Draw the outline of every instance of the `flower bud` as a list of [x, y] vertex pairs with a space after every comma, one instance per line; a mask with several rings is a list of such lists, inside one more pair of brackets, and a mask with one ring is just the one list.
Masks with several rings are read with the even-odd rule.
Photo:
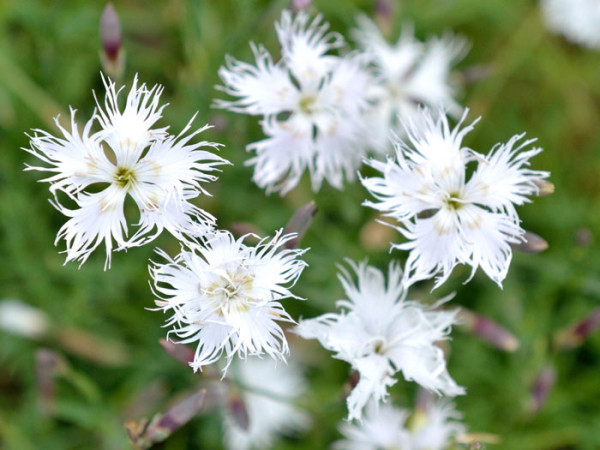
[[536, 234], [528, 231], [526, 231], [524, 237], [525, 241], [518, 244], [511, 244], [511, 246], [514, 250], [519, 251], [523, 253], [538, 253], [544, 251], [548, 249], [548, 243], [543, 238]]
[[109, 77], [118, 82], [123, 76], [125, 64], [125, 53], [122, 47], [122, 34], [120, 21], [117, 13], [112, 3], [108, 3], [103, 11], [100, 22], [100, 27], [101, 49], [100, 58], [103, 70]]
[[519, 342], [515, 336], [495, 322], [483, 316], [467, 310], [463, 308], [460, 312], [460, 316], [466, 329], [475, 336], [487, 342], [495, 347], [508, 352], [513, 352], [517, 350], [519, 346]]
[[580, 345], [594, 332], [600, 327], [600, 308], [597, 308], [581, 321], [562, 330], [556, 333], [554, 340], [555, 346], [559, 349], [570, 349]]

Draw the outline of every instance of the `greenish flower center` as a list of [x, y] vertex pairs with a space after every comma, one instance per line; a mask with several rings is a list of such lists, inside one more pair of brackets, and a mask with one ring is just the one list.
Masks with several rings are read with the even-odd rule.
[[116, 171], [114, 176], [114, 180], [116, 184], [120, 187], [124, 189], [128, 188], [136, 182], [136, 178], [135, 171], [129, 168], [123, 167], [119, 167]]

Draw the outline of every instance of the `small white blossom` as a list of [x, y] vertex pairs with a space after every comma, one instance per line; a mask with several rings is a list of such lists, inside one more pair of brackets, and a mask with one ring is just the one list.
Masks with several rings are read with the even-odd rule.
[[348, 398], [349, 419], [361, 418], [362, 409], [371, 398], [381, 402], [387, 395], [387, 388], [395, 383], [394, 374], [401, 371], [406, 380], [412, 380], [429, 390], [453, 396], [465, 393], [464, 389], [456, 385], [447, 372], [443, 351], [434, 343], [448, 338], [451, 326], [456, 322], [457, 311], [433, 311], [415, 301], [406, 300], [406, 292], [401, 269], [394, 263], [390, 264], [387, 285], [382, 272], [363, 261], [357, 265], [350, 262], [358, 277], [358, 284], [354, 286], [351, 275], [344, 270], [339, 277], [348, 299], [338, 301], [337, 305], [344, 310], [340, 314], [328, 313], [314, 319], [302, 320], [297, 327], [297, 333], [305, 339], [317, 339], [327, 349], [335, 352], [334, 357], [348, 362], [360, 375], [360, 380]]
[[425, 411], [415, 411], [409, 421], [410, 411], [405, 409], [397, 408], [390, 404], [377, 404], [372, 402], [367, 406], [364, 420], [359, 423], [343, 423], [340, 427], [340, 431], [345, 438], [334, 443], [334, 450], [372, 450], [397, 448], [404, 450], [443, 450], [449, 448], [454, 442], [455, 438], [465, 433], [466, 429], [462, 423], [458, 422], [460, 415], [454, 409], [452, 404], [440, 402], [433, 403]]
[[256, 153], [247, 163], [255, 166], [253, 181], [268, 192], [279, 191], [284, 195], [298, 184], [304, 172], [308, 170], [314, 191], [319, 190], [324, 180], [340, 190], [345, 179], [352, 181], [366, 151], [361, 113], [367, 105], [366, 92], [370, 80], [361, 57], [354, 55], [343, 57], [332, 55], [330, 51], [344, 46], [344, 41], [339, 34], [328, 31], [329, 25], [318, 16], [311, 21], [308, 14], [300, 12], [294, 16], [288, 11], [284, 11], [276, 29], [281, 48], [282, 57], [277, 63], [264, 47], [252, 45], [256, 66], [228, 57], [226, 65], [218, 71], [224, 86], [219, 88], [238, 100], [216, 100], [215, 105], [235, 112], [263, 116], [262, 127], [267, 139], [250, 144], [247, 149]]
[[308, 414], [296, 407], [293, 403], [303, 396], [307, 390], [306, 382], [300, 369], [294, 363], [283, 364], [271, 359], [263, 359], [256, 357], [251, 357], [244, 361], [239, 361], [231, 367], [230, 376], [236, 384], [240, 384], [241, 398], [248, 416], [248, 429], [245, 430], [238, 425], [230, 412], [224, 413], [225, 444], [228, 449], [235, 450], [260, 449], [271, 448], [279, 435], [296, 435], [307, 428], [311, 422]]
[[595, 49], [600, 49], [600, 3], [596, 0], [541, 0], [541, 4], [543, 15], [548, 27], [554, 32], [563, 35], [571, 42]]
[[[385, 162], [372, 160], [367, 163], [382, 173], [382, 177], [365, 178], [361, 182], [379, 202], [365, 201], [365, 205], [381, 211], [401, 223], [396, 228], [408, 241], [391, 247], [410, 251], [406, 265], [406, 275], [409, 283], [438, 276], [435, 287], [444, 282], [458, 263], [472, 266], [471, 278], [479, 267], [500, 286], [507, 273], [512, 255], [510, 244], [524, 242], [524, 234], [515, 207], [529, 201], [528, 196], [537, 192], [536, 181], [548, 177], [549, 173], [527, 169], [530, 159], [541, 152], [542, 148], [534, 148], [524, 151], [534, 140], [522, 141], [524, 134], [514, 136], [505, 144], [498, 144], [485, 156], [462, 146], [462, 139], [473, 128], [473, 124], [460, 129], [467, 112], [459, 124], [452, 130], [445, 115], [441, 114], [435, 119], [424, 109], [420, 128], [408, 123], [407, 130], [408, 140], [396, 142], [396, 157]], [[478, 164], [467, 182], [467, 167], [472, 162]]]
[[49, 317], [41, 310], [34, 307], [19, 300], [13, 299], [2, 299], [0, 302], [0, 329], [16, 335], [32, 338], [39, 338], [49, 331], [51, 325]]
[[412, 27], [406, 26], [395, 45], [390, 45], [381, 34], [377, 25], [365, 16], [359, 16], [359, 27], [355, 32], [355, 36], [364, 53], [371, 63], [376, 74], [377, 83], [372, 84], [369, 91], [369, 100], [373, 105], [365, 115], [371, 143], [375, 150], [382, 153], [387, 153], [391, 132], [399, 135], [403, 135], [402, 120], [414, 120], [419, 114], [419, 109], [424, 106], [435, 108], [442, 107], [454, 115], [459, 115], [463, 109], [454, 99], [454, 90], [449, 81], [451, 66], [463, 58], [467, 50], [467, 40], [447, 34], [440, 38], [432, 38], [424, 43], [415, 39]]
[[242, 359], [249, 355], [268, 355], [277, 359], [283, 359], [288, 350], [286, 338], [278, 322], [294, 322], [279, 301], [287, 298], [298, 298], [287, 289], [294, 285], [306, 265], [299, 257], [306, 250], [286, 249], [284, 243], [294, 238], [294, 234], [284, 235], [279, 231], [272, 240], [262, 239], [254, 248], [244, 244], [245, 236], [236, 240], [228, 231], [218, 231], [198, 241], [185, 242], [180, 253], [174, 260], [161, 250], [157, 252], [168, 261], [164, 264], [155, 264], [150, 268], [157, 297], [156, 305], [165, 312], [172, 311], [173, 315], [165, 324], [174, 328], [169, 332], [178, 336], [182, 343], [198, 342], [194, 360], [190, 365], [195, 371], [216, 361], [225, 353], [228, 365], [237, 353]]
[[[103, 109], [98, 101], [98, 108], [81, 133], [75, 119], [75, 110], [71, 110], [71, 130], [61, 127], [57, 117], [56, 122], [62, 136], [57, 137], [43, 130], [37, 130], [31, 140], [31, 148], [26, 150], [45, 163], [46, 167], [27, 166], [27, 170], [49, 171], [51, 176], [43, 180], [50, 183], [50, 190], [54, 197], [52, 204], [69, 219], [58, 232], [56, 243], [63, 238], [66, 244], [67, 261], [78, 260], [83, 263], [98, 246], [104, 243], [106, 247], [106, 267], [109, 267], [114, 241], [119, 250], [144, 244], [154, 239], [165, 229], [177, 237], [200, 234], [211, 228], [215, 220], [211, 215], [195, 206], [190, 201], [201, 193], [208, 194], [200, 184], [217, 178], [211, 173], [227, 161], [202, 148], [217, 148], [218, 144], [207, 142], [190, 143], [191, 139], [208, 128], [204, 127], [185, 135], [191, 127], [191, 121], [177, 137], [168, 135], [165, 128], [152, 128], [161, 117], [163, 106], [159, 106], [159, 98], [163, 88], [156, 86], [149, 90], [145, 85], [137, 86], [137, 76], [127, 97], [124, 112], [119, 109], [118, 100], [121, 89], [117, 91], [113, 82], [103, 78], [107, 90]], [[128, 239], [128, 224], [124, 207], [127, 196], [132, 198], [140, 212], [137, 232]], [[91, 133], [96, 120], [101, 128], [98, 132]], [[59, 197], [60, 192], [66, 195], [67, 207]]]

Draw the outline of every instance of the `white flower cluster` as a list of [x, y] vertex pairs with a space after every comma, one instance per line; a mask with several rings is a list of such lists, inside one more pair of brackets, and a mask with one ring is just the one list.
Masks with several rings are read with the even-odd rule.
[[226, 65], [218, 71], [224, 85], [217, 87], [237, 100], [215, 100], [215, 106], [240, 113], [262, 116], [262, 128], [267, 138], [249, 145], [248, 149], [256, 154], [247, 162], [254, 167], [253, 181], [268, 192], [277, 191], [284, 195], [298, 184], [304, 172], [308, 170], [314, 191], [318, 191], [324, 180], [337, 189], [342, 189], [344, 180], [352, 181], [369, 148], [382, 153], [388, 146], [390, 133], [400, 130], [397, 120], [416, 116], [419, 106], [444, 106], [459, 114], [462, 108], [454, 101], [448, 81], [451, 65], [465, 54], [466, 41], [449, 36], [424, 43], [416, 42], [411, 32], [405, 32], [394, 47], [387, 44], [373, 23], [365, 18], [361, 19], [361, 27], [356, 34], [363, 50], [342, 56], [331, 54], [332, 50], [346, 47], [342, 36], [328, 31], [329, 26], [318, 16], [311, 21], [308, 13], [300, 12], [294, 17], [285, 10], [276, 26], [282, 57], [277, 63], [265, 47], [252, 45], [256, 66], [229, 57]]
[[[360, 179], [374, 199], [363, 203], [393, 219], [404, 241], [390, 246], [409, 253], [404, 267], [391, 261], [387, 275], [365, 262], [348, 262], [355, 275], [342, 268], [339, 277], [346, 296], [336, 304], [342, 311], [300, 321], [294, 331], [304, 339], [315, 339], [336, 358], [347, 362], [360, 377], [347, 399], [349, 422], [340, 428], [345, 438], [334, 445], [340, 449], [443, 449], [464, 430], [450, 404], [434, 404], [416, 426], [407, 427], [408, 412], [385, 403], [398, 374], [439, 395], [454, 396], [466, 393], [450, 376], [441, 342], [447, 340], [459, 310], [439, 307], [447, 298], [429, 306], [407, 298], [407, 289], [416, 282], [437, 277], [435, 288], [446, 281], [457, 264], [472, 266], [471, 278], [479, 267], [501, 287], [512, 258], [511, 246], [525, 242], [525, 233], [515, 207], [527, 203], [549, 173], [530, 169], [530, 159], [542, 152], [521, 134], [483, 154], [462, 145], [474, 124], [463, 126], [468, 110], [453, 129], [445, 112], [458, 117], [464, 109], [454, 100], [449, 78], [451, 66], [465, 54], [466, 42], [449, 35], [419, 43], [408, 28], [395, 45], [387, 44], [373, 23], [363, 18], [356, 36], [363, 50], [342, 55], [333, 52], [345, 47], [344, 39], [318, 17], [285, 11], [275, 26], [282, 56], [276, 62], [265, 47], [252, 45], [255, 66], [230, 57], [219, 72], [224, 85], [219, 88], [236, 100], [216, 100], [215, 106], [260, 117], [265, 139], [251, 144], [254, 183], [269, 191], [289, 192], [308, 170], [314, 192], [325, 182], [340, 190], [364, 162], [380, 174]], [[250, 421], [246, 430], [225, 414], [226, 445], [230, 448], [264, 448], [272, 444], [276, 434], [304, 430], [310, 420], [291, 403], [307, 390], [297, 367], [282, 365], [290, 349], [281, 323], [295, 323], [281, 301], [298, 297], [290, 291], [307, 265], [301, 258], [305, 251], [295, 248], [296, 235], [277, 231], [272, 239], [248, 235], [238, 238], [216, 227], [216, 219], [192, 202], [202, 194], [209, 195], [203, 187], [227, 161], [204, 148], [217, 149], [219, 143], [191, 141], [208, 126], [190, 132], [191, 121], [177, 137], [156, 126], [164, 107], [159, 104], [162, 87], [139, 86], [136, 77], [122, 110], [118, 104], [121, 90], [105, 78], [106, 97], [80, 132], [72, 109], [70, 131], [57, 122], [61, 137], [36, 129], [28, 151], [47, 165], [26, 168], [48, 172], [53, 205], [68, 218], [56, 237], [66, 242], [66, 260], [83, 262], [104, 242], [108, 268], [113, 250], [125, 250], [152, 241], [165, 229], [181, 241], [181, 252], [174, 257], [158, 249], [161, 261], [149, 265], [157, 309], [170, 315], [165, 325], [181, 344], [197, 344], [191, 366], [195, 372], [224, 358], [224, 377], [231, 364]], [[129, 195], [139, 214], [136, 232], [128, 238], [129, 223], [125, 202]], [[396, 153], [385, 160], [365, 158], [369, 149], [382, 157], [391, 134]], [[258, 237], [255, 247], [245, 242]]]
[[[167, 325], [175, 328], [171, 331], [185, 342], [199, 342], [192, 366], [196, 370], [214, 362], [225, 352], [228, 366], [235, 354], [241, 356], [266, 354], [282, 360], [288, 351], [286, 339], [277, 321], [294, 322], [279, 301], [289, 297], [297, 298], [287, 289], [296, 282], [306, 264], [298, 258], [304, 250], [281, 248], [296, 235], [277, 232], [273, 240], [262, 239], [255, 248], [244, 244], [244, 237], [237, 240], [228, 232], [215, 229], [216, 219], [190, 202], [205, 191], [201, 184], [216, 178], [212, 173], [228, 161], [201, 148], [220, 146], [209, 142], [189, 143], [208, 126], [187, 134], [192, 122], [177, 136], [168, 135], [167, 128], [155, 128], [165, 106], [158, 105], [162, 88], [158, 86], [148, 89], [143, 83], [139, 88], [136, 76], [122, 113], [118, 105], [119, 93], [113, 82], [103, 78], [107, 92], [103, 109], [100, 104], [80, 134], [72, 111], [70, 132], [57, 123], [63, 137], [57, 137], [39, 129], [31, 139], [31, 148], [26, 150], [50, 166], [26, 168], [50, 172], [52, 176], [43, 180], [49, 182], [54, 206], [70, 219], [59, 231], [57, 240], [66, 240], [67, 261], [79, 260], [82, 264], [103, 241], [106, 248], [106, 269], [109, 265], [114, 241], [120, 251], [150, 242], [166, 229], [182, 242], [182, 252], [173, 259], [158, 249], [166, 264], [155, 263], [151, 268], [158, 309], [174, 312]], [[139, 209], [138, 231], [127, 239], [128, 222], [125, 216], [125, 200], [129, 194]], [[70, 209], [62, 204], [64, 200], [72, 202], [76, 208]], [[93, 133], [92, 128], [97, 123], [101, 129]], [[59, 193], [65, 194], [65, 199], [59, 201]]]

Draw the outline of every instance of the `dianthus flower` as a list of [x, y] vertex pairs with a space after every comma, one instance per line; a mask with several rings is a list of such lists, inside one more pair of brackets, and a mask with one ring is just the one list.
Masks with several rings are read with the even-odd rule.
[[390, 264], [387, 285], [382, 272], [363, 261], [357, 265], [350, 262], [359, 279], [356, 286], [345, 269], [339, 277], [347, 297], [336, 304], [344, 310], [340, 314], [328, 313], [313, 319], [301, 320], [296, 330], [301, 337], [308, 339], [318, 339], [323, 347], [336, 353], [334, 357], [348, 362], [360, 375], [359, 381], [347, 400], [350, 420], [361, 418], [362, 410], [369, 400], [382, 401], [387, 395], [387, 388], [395, 384], [394, 373], [401, 372], [406, 380], [413, 380], [425, 388], [443, 394], [453, 396], [463, 394], [464, 390], [455, 383], [447, 372], [443, 350], [434, 343], [447, 339], [451, 327], [456, 321], [457, 311], [434, 311], [415, 301], [406, 300], [406, 292], [401, 269], [394, 263]]
[[[69, 219], [58, 232], [56, 243], [62, 239], [66, 242], [66, 261], [79, 260], [82, 264], [98, 246], [104, 243], [106, 248], [106, 267], [110, 267], [111, 253], [115, 241], [118, 250], [142, 245], [154, 239], [165, 229], [180, 239], [184, 235], [199, 235], [214, 226], [215, 218], [189, 202], [201, 193], [208, 194], [200, 184], [217, 178], [211, 173], [227, 161], [203, 148], [217, 148], [219, 144], [203, 141], [195, 143], [189, 142], [209, 126], [201, 128], [186, 135], [191, 127], [191, 121], [177, 137], [169, 135], [166, 128], [155, 128], [155, 123], [161, 118], [163, 107], [159, 103], [162, 88], [158, 85], [149, 90], [143, 83], [139, 88], [136, 76], [122, 112], [118, 105], [119, 92], [112, 81], [103, 78], [106, 89], [106, 95], [103, 107], [98, 101], [98, 108], [80, 133], [75, 118], [75, 110], [71, 109], [71, 131], [56, 123], [63, 137], [57, 137], [43, 130], [36, 130], [31, 140], [31, 148], [24, 149], [48, 165], [44, 167], [28, 166], [26, 170], [38, 170], [54, 174], [43, 180], [50, 183], [50, 190], [54, 197], [51, 203]], [[128, 195], [132, 198], [139, 212], [138, 229], [132, 237], [127, 238], [128, 222], [125, 213], [125, 202]], [[100, 125], [100, 130], [92, 133], [95, 122]], [[73, 206], [64, 206], [65, 199]], [[59, 192], [67, 195], [59, 199]]]
[[600, 49], [600, 3], [596, 0], [542, 0], [541, 4], [543, 15], [548, 27], [554, 32], [564, 35], [571, 42], [595, 49]]
[[407, 422], [412, 413], [408, 410], [395, 407], [390, 404], [377, 404], [372, 402], [367, 407], [366, 417], [359, 423], [343, 423], [339, 428], [345, 439], [334, 442], [333, 449], [338, 450], [372, 450], [397, 448], [404, 450], [443, 450], [451, 447], [457, 437], [465, 433], [466, 429], [458, 420], [461, 416], [454, 409], [452, 404], [444, 402], [437, 402], [430, 404], [426, 410], [413, 412], [411, 426]]
[[461, 115], [462, 107], [454, 100], [454, 90], [450, 82], [450, 73], [452, 65], [461, 60], [466, 53], [468, 46], [466, 40], [449, 34], [439, 38], [431, 38], [424, 43], [415, 39], [412, 27], [406, 26], [395, 45], [391, 45], [385, 40], [376, 24], [365, 16], [360, 16], [359, 27], [355, 30], [354, 35], [375, 73], [376, 82], [371, 84], [369, 91], [369, 100], [372, 105], [365, 115], [371, 144], [375, 150], [381, 153], [388, 153], [391, 134], [403, 135], [402, 121], [415, 119], [419, 114], [419, 109], [424, 106], [435, 108], [442, 107], [453, 115]]
[[238, 100], [216, 100], [215, 106], [241, 113], [263, 116], [262, 127], [267, 138], [249, 145], [247, 149], [257, 153], [247, 163], [254, 166], [253, 181], [268, 192], [277, 191], [285, 194], [299, 183], [303, 173], [308, 170], [314, 191], [318, 191], [324, 179], [338, 190], [342, 188], [344, 179], [353, 180], [366, 150], [360, 113], [366, 106], [366, 88], [370, 81], [361, 58], [356, 55], [341, 57], [328, 53], [345, 45], [341, 36], [328, 30], [329, 25], [318, 16], [311, 21], [308, 14], [300, 12], [294, 16], [288, 11], [284, 11], [276, 29], [281, 47], [282, 58], [276, 63], [265, 47], [252, 45], [256, 66], [228, 57], [226, 65], [218, 71], [224, 86], [219, 88]]
[[195, 371], [218, 360], [225, 352], [228, 365], [236, 354], [244, 359], [247, 355], [268, 355], [277, 359], [283, 359], [288, 350], [286, 338], [278, 322], [294, 322], [279, 301], [287, 298], [298, 298], [289, 291], [288, 287], [294, 285], [306, 265], [299, 257], [305, 250], [283, 248], [286, 242], [294, 238], [294, 234], [282, 235], [280, 230], [271, 240], [263, 239], [253, 248], [243, 243], [246, 236], [236, 239], [228, 231], [217, 231], [206, 236], [199, 241], [191, 240], [182, 245], [182, 252], [173, 259], [159, 249], [159, 254], [167, 261], [164, 265], [156, 263], [150, 268], [157, 300], [156, 305], [165, 312], [172, 311], [173, 315], [167, 322], [166, 326], [174, 326], [170, 332], [179, 337], [182, 343], [198, 342], [194, 360], [190, 365]]
[[[505, 144], [497, 144], [486, 156], [462, 146], [462, 139], [473, 128], [473, 124], [460, 129], [467, 111], [458, 125], [452, 130], [445, 115], [441, 113], [435, 120], [429, 111], [423, 110], [420, 126], [407, 125], [407, 141], [396, 141], [396, 157], [383, 162], [371, 160], [366, 163], [382, 173], [382, 177], [363, 178], [362, 183], [378, 201], [365, 201], [365, 205], [376, 209], [401, 223], [396, 228], [408, 241], [391, 247], [410, 251], [405, 269], [409, 283], [438, 276], [435, 286], [442, 285], [457, 264], [466, 264], [472, 266], [471, 278], [479, 267], [500, 286], [507, 273], [512, 255], [511, 244], [524, 243], [524, 234], [515, 207], [529, 201], [528, 197], [538, 191], [536, 182], [550, 175], [546, 172], [527, 169], [530, 159], [543, 150], [535, 147], [523, 152], [534, 140], [523, 141], [524, 134], [514, 136]], [[476, 168], [467, 181], [468, 163], [477, 163]]]

